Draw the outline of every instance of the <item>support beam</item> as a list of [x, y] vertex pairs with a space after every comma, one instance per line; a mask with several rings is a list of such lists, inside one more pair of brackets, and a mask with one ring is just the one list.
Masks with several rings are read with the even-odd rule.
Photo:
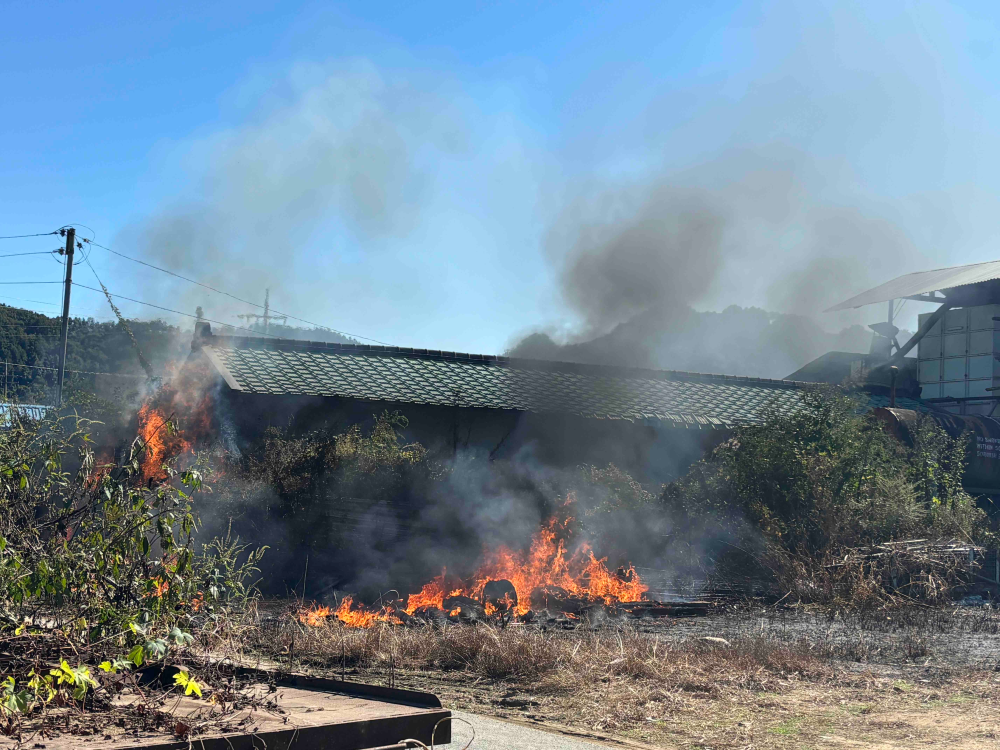
[[[888, 302], [888, 315], [887, 320], [888, 328], [888, 332], [892, 331], [894, 327], [893, 323], [895, 299], [890, 299]], [[890, 334], [886, 337], [891, 339], [889, 351], [890, 357], [892, 353], [892, 343], [895, 343], [897, 352], [900, 348], [894, 336]]]
[[954, 306], [954, 303], [945, 301], [940, 306], [931, 316], [927, 318], [914, 335], [885, 363], [879, 367], [898, 365], [908, 352], [913, 349], [922, 338], [927, 335], [937, 322], [943, 318], [946, 312]]

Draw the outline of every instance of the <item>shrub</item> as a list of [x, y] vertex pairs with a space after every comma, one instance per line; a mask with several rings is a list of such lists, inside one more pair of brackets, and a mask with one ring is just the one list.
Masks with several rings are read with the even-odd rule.
[[[143, 481], [139, 464], [146, 445], [138, 438], [120, 467], [98, 461], [90, 435], [91, 422], [75, 416], [60, 416], [36, 422], [13, 418], [0, 426], [0, 639], [8, 656], [5, 667], [12, 693], [23, 697], [18, 709], [23, 714], [52, 699], [37, 665], [63, 659], [59, 685], [71, 680], [84, 697], [101, 661], [103, 671], [118, 671], [131, 662], [134, 666], [164, 658], [170, 650], [188, 645], [200, 625], [246, 603], [253, 593], [246, 583], [263, 551], [250, 552], [236, 540], [222, 539], [196, 549], [194, 505], [204, 490], [198, 465], [179, 471], [166, 466], [166, 480], [155, 484]], [[67, 665], [64, 654], [72, 654], [76, 665]]]
[[684, 478], [666, 487], [661, 498], [668, 511], [683, 519], [691, 532], [722, 538], [760, 558], [766, 556], [776, 568], [787, 568], [795, 557], [800, 572], [817, 567], [831, 553], [893, 540], [918, 537], [987, 543], [991, 539], [986, 515], [962, 487], [965, 457], [965, 439], [952, 439], [928, 417], [920, 420], [912, 447], [903, 445], [888, 434], [870, 413], [862, 413], [857, 401], [837, 392], [816, 390], [803, 395], [803, 408], [791, 415], [768, 411], [761, 423], [737, 428], [733, 437], [692, 468]]

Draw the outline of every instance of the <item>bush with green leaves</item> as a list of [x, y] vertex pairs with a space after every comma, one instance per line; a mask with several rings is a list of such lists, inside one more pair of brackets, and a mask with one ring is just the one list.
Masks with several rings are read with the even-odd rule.
[[282, 593], [302, 578], [307, 558], [314, 573], [324, 570], [324, 575], [344, 574], [343, 558], [352, 556], [351, 529], [340, 522], [340, 514], [366, 510], [385, 502], [402, 513], [416, 513], [422, 504], [437, 464], [429, 459], [423, 446], [404, 440], [402, 430], [408, 425], [405, 417], [396, 412], [382, 412], [365, 425], [354, 424], [341, 431], [330, 429], [300, 431], [293, 425], [286, 428], [270, 427], [239, 455], [227, 454], [220, 463], [227, 480], [214, 496], [212, 521], [223, 536], [228, 528], [247, 539], [264, 540], [269, 546], [266, 585], [271, 593]]
[[688, 531], [688, 536], [722, 540], [720, 547], [750, 551], [755, 555], [792, 556], [821, 563], [830, 552], [909, 538], [953, 539], [986, 544], [993, 542], [986, 515], [962, 486], [966, 449], [965, 438], [952, 438], [929, 417], [919, 418], [912, 445], [904, 445], [887, 432], [873, 414], [864, 412], [857, 400], [834, 390], [805, 392], [801, 409], [791, 415], [769, 410], [759, 424], [740, 426], [732, 437], [691, 468], [685, 477], [665, 487], [661, 502]]
[[268, 428], [264, 433], [260, 444], [235, 468], [248, 478], [255, 478], [274, 488], [278, 496], [289, 505], [288, 510], [304, 511], [303, 503], [315, 499], [339, 495], [383, 497], [405, 493], [427, 475], [427, 451], [421, 444], [403, 442], [402, 433], [409, 421], [400, 413], [387, 411], [374, 417], [367, 429], [355, 423], [342, 432], [314, 431], [299, 435], [290, 429]]
[[[34, 421], [12, 417], [0, 426], [0, 639], [8, 656], [0, 713], [9, 719], [15, 709], [27, 711], [51, 701], [64, 687], [79, 701], [96, 683], [90, 669], [110, 673], [162, 660], [192, 644], [193, 636], [206, 622], [246, 605], [254, 594], [247, 577], [253, 575], [263, 550], [250, 550], [233, 538], [217, 539], [207, 545], [196, 544], [197, 506], [207, 491], [199, 463], [183, 469], [165, 465], [166, 480], [154, 483], [143, 478], [140, 465], [145, 445], [137, 438], [119, 466], [98, 458], [90, 434], [92, 423], [71, 414]], [[56, 664], [48, 673], [39, 665]]]
[[140, 443], [134, 444], [131, 458], [122, 467], [98, 466], [85, 420], [64, 416], [35, 423], [16, 420], [0, 433], [0, 602], [3, 619], [15, 625], [46, 611], [58, 627], [85, 628], [93, 639], [104, 638], [127, 627], [129, 623], [147, 621], [177, 611], [188, 588], [185, 584], [192, 557], [194, 527], [193, 498], [201, 486], [200, 474], [193, 470], [182, 473], [176, 486], [168, 482], [150, 489], [137, 480]]

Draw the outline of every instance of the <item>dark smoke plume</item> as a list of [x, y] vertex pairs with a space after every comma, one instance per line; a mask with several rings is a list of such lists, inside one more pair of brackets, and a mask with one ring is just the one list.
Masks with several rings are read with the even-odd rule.
[[[555, 220], [549, 234], [548, 252], [559, 270], [562, 299], [582, 323], [564, 345], [539, 332], [524, 338], [510, 351], [513, 355], [781, 378], [831, 348], [867, 353], [872, 334], [856, 325], [832, 334], [830, 325], [853, 323], [857, 315], [823, 320], [822, 310], [858, 289], [881, 280], [917, 253], [903, 229], [873, 211], [855, 206], [830, 206], [822, 199], [821, 181], [803, 155], [774, 148], [766, 152], [732, 152], [697, 167], [620, 186], [594, 189], [575, 199]], [[728, 306], [723, 313], [699, 312], [697, 308], [718, 297], [743, 298], [754, 292], [767, 298], [774, 312]]]
[[629, 192], [625, 195], [603, 194], [573, 207], [560, 221], [564, 228], [554, 229], [556, 233], [573, 235], [560, 278], [564, 297], [571, 307], [581, 313], [591, 331], [601, 333], [655, 306], [675, 307], [679, 310], [697, 301], [710, 287], [723, 261], [724, 214], [707, 199], [657, 184], [645, 196]]

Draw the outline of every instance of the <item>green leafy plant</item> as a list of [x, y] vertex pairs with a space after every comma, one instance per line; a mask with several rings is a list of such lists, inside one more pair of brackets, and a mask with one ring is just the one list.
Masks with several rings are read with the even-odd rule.
[[16, 714], [27, 713], [30, 709], [33, 703], [32, 698], [32, 693], [26, 690], [17, 690], [14, 677], [8, 676], [0, 685], [0, 710], [8, 714]]
[[97, 666], [100, 670], [106, 673], [115, 674], [131, 669], [132, 665], [127, 659], [117, 658], [108, 660], [103, 661]]
[[81, 701], [85, 698], [88, 690], [99, 685], [91, 675], [89, 668], [83, 664], [72, 668], [66, 660], [62, 660], [58, 669], [53, 669], [49, 672], [58, 687], [65, 685], [75, 699]]
[[176, 673], [173, 678], [176, 685], [183, 689], [185, 695], [190, 695], [194, 694], [202, 698], [202, 692], [201, 685], [185, 671], [181, 670]]
[[912, 446], [900, 442], [854, 399], [834, 390], [817, 390], [804, 393], [802, 408], [791, 415], [768, 409], [761, 423], [739, 427], [731, 438], [690, 469], [687, 475], [663, 489], [661, 501], [685, 535], [709, 546], [717, 539], [716, 570], [724, 570], [727, 558], [739, 559], [738, 568], [751, 564], [778, 574], [791, 589], [795, 579], [823, 578], [826, 563], [849, 550], [901, 539], [954, 539], [985, 544], [993, 542], [986, 514], [961, 486], [965, 465], [965, 439], [953, 439], [929, 418], [919, 420]]
[[[223, 607], [227, 613], [246, 605], [256, 594], [247, 578], [254, 574], [261, 553], [229, 539], [196, 545], [194, 505], [199, 494], [208, 491], [203, 460], [179, 471], [167, 460], [151, 474], [144, 458], [148, 443], [138, 437], [116, 464], [98, 458], [91, 436], [92, 423], [73, 414], [36, 421], [13, 419], [0, 430], [0, 641], [4, 645], [6, 677], [0, 688], [0, 732], [19, 732], [14, 718], [55, 703], [78, 702], [82, 711], [129, 684], [138, 689], [130, 670], [152, 664], [165, 664], [192, 646], [207, 614]], [[108, 676], [106, 690], [99, 690], [98, 671]], [[225, 632], [225, 623], [213, 622], [212, 633]], [[71, 651], [79, 656], [75, 666], [63, 656]], [[201, 690], [200, 684], [191, 677], [191, 693]], [[38, 664], [59, 664], [43, 671]]]
[[145, 444], [135, 442], [123, 466], [100, 465], [94, 454], [87, 420], [64, 416], [33, 425], [17, 423], [0, 432], [0, 602], [6, 616], [20, 622], [41, 603], [59, 612], [57, 628], [87, 629], [91, 637], [100, 638], [122, 630], [131, 622], [143, 622], [180, 612], [178, 605], [184, 593], [185, 576], [193, 559], [193, 534], [196, 524], [192, 509], [192, 489], [200, 481], [194, 473], [185, 473], [176, 484], [162, 483], [152, 487], [142, 483], [139, 459]]

